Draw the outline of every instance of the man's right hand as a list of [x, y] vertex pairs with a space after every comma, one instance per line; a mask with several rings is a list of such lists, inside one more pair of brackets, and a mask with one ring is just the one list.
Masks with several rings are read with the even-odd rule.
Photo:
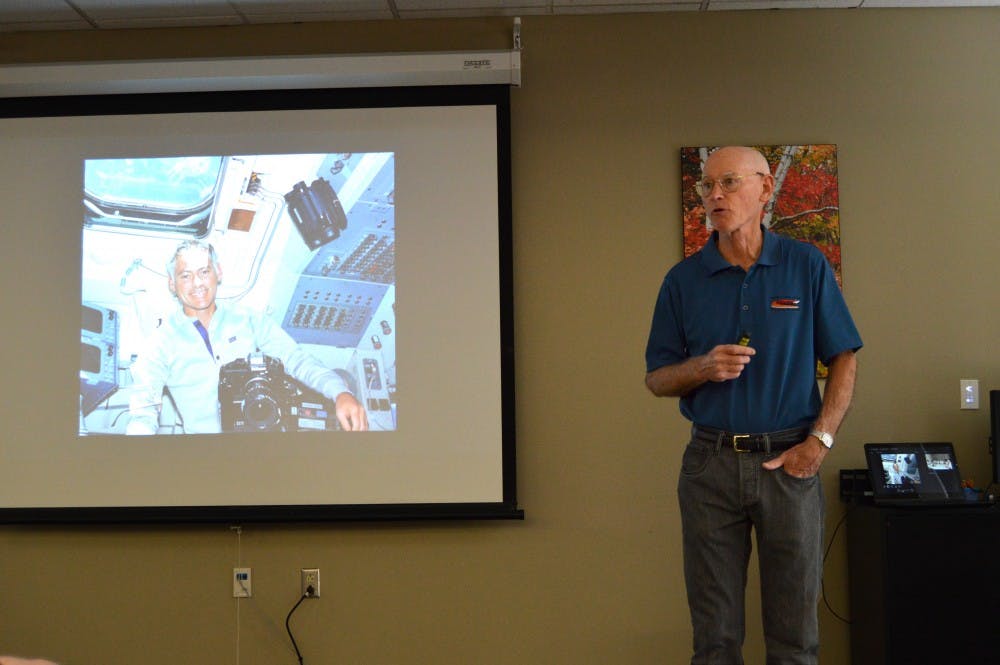
[[682, 362], [661, 367], [646, 374], [646, 386], [655, 395], [662, 397], [682, 397], [707, 382], [721, 382], [738, 378], [756, 351], [752, 347], [733, 344], [717, 345], [706, 354], [690, 358]]
[[725, 344], [716, 346], [706, 354], [696, 359], [699, 363], [699, 372], [705, 381], [722, 382], [738, 378], [756, 352], [752, 347], [733, 344]]

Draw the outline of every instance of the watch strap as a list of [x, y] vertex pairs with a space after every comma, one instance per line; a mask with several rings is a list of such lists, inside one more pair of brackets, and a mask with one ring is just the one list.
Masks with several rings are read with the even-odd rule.
[[822, 431], [818, 430], [812, 430], [809, 435], [816, 437], [827, 449], [831, 449], [834, 443], [834, 439], [833, 435], [827, 432]]

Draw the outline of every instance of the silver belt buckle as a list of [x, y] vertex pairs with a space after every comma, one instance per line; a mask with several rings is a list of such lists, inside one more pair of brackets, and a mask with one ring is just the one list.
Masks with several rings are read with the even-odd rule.
[[732, 442], [733, 450], [737, 453], [746, 453], [753, 452], [748, 448], [740, 448], [740, 441], [744, 439], [747, 443], [752, 436], [748, 434], [734, 434], [732, 438]]

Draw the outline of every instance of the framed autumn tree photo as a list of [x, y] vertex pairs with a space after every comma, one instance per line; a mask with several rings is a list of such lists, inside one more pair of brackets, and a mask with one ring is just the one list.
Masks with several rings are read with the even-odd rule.
[[[840, 221], [837, 146], [833, 144], [752, 146], [764, 153], [775, 180], [774, 195], [762, 213], [761, 224], [772, 231], [815, 245], [829, 261], [839, 285], [843, 288], [840, 237]], [[681, 147], [681, 173], [684, 256], [688, 257], [701, 249], [711, 234], [711, 223], [706, 217], [702, 200], [695, 188], [695, 182], [700, 178], [703, 164], [715, 147]], [[826, 367], [819, 366], [817, 374], [822, 377], [826, 375]]]
[[[839, 284], [842, 284], [837, 146], [832, 144], [813, 145], [755, 146], [767, 159], [775, 179], [775, 193], [763, 214], [762, 222], [765, 227], [775, 232], [813, 244], [821, 250], [832, 266]], [[715, 147], [683, 147], [681, 151], [682, 207], [684, 244], [684, 257], [689, 256], [701, 248], [711, 233], [710, 223], [706, 219], [701, 199], [693, 185], [701, 176], [702, 164]]]

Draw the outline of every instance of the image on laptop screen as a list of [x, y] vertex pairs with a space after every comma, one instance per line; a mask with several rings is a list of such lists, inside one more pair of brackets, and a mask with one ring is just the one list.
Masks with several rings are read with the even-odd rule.
[[917, 462], [917, 455], [913, 453], [884, 453], [880, 455], [883, 475], [883, 481], [887, 487], [893, 487], [904, 488], [908, 486], [915, 486], [921, 484], [919, 468]]
[[901, 500], [944, 499], [962, 496], [961, 481], [952, 445], [948, 443], [865, 444], [866, 455], [874, 493], [876, 500]]

